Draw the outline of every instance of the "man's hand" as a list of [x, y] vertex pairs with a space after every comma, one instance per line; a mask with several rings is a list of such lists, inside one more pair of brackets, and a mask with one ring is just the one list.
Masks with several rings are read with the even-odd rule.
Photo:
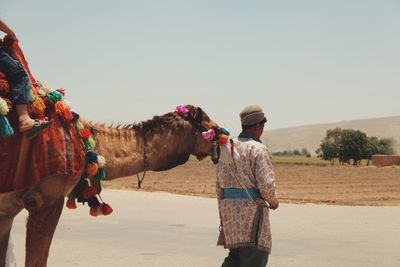
[[269, 208], [273, 210], [276, 210], [278, 208], [279, 204], [279, 202], [277, 201], [273, 203], [271, 203], [269, 204]]

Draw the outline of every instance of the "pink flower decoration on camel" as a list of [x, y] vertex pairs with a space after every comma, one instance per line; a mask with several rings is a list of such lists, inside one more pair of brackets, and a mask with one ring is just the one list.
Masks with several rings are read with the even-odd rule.
[[189, 109], [184, 105], [181, 105], [177, 106], [175, 110], [176, 112], [184, 117], [186, 117], [188, 112], [189, 112]]
[[205, 140], [210, 141], [212, 141], [215, 136], [215, 131], [214, 129], [210, 129], [207, 131], [202, 132], [202, 136]]

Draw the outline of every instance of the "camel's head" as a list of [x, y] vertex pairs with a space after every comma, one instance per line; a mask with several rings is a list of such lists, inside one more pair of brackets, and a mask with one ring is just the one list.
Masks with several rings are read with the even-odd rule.
[[176, 110], [182, 117], [190, 123], [192, 128], [195, 133], [195, 138], [193, 147], [191, 153], [197, 157], [200, 160], [207, 156], [211, 156], [212, 161], [217, 164], [219, 157], [219, 140], [223, 131], [219, 125], [215, 122], [211, 120], [209, 116], [199, 107], [195, 107], [190, 105], [185, 106], [178, 106]]
[[133, 127], [137, 132], [141, 132], [140, 136], [144, 139], [148, 140], [149, 146], [153, 152], [152, 171], [164, 171], [185, 163], [191, 154], [195, 156], [200, 160], [209, 155], [213, 162], [217, 164], [219, 157], [219, 146], [222, 135], [227, 140], [227, 133], [218, 124], [211, 120], [207, 114], [199, 107], [187, 105], [185, 106], [178, 106], [174, 112], [167, 113], [162, 116], [156, 116], [151, 120], [143, 122]]

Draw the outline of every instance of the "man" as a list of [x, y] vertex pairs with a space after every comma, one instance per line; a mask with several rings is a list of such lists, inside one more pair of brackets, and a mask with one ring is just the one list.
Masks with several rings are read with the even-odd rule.
[[[275, 177], [271, 160], [271, 155], [266, 146], [261, 143], [260, 138], [267, 120], [261, 107], [257, 105], [251, 105], [244, 108], [240, 115], [242, 131], [237, 139], [233, 140], [233, 144], [236, 151], [232, 151], [231, 161], [220, 162], [217, 167], [217, 191], [221, 225], [220, 239], [217, 244], [229, 249], [229, 254], [223, 262], [222, 267], [265, 267], [268, 261], [268, 257], [271, 250], [271, 233], [269, 219], [269, 209], [277, 209], [279, 204], [275, 191]], [[240, 155], [235, 158], [234, 153]]]
[[[28, 112], [28, 107], [34, 100], [31, 88], [31, 84], [29, 75], [22, 66], [2, 49], [0, 44], [0, 72], [3, 72], [6, 76], [6, 78], [10, 85], [11, 89], [12, 102], [16, 106], [16, 110], [19, 122], [19, 131], [26, 134], [26, 136], [30, 139], [34, 138], [37, 134], [49, 126], [54, 121], [39, 120], [35, 120], [31, 118]], [[5, 33], [12, 41], [19, 41], [13, 31], [4, 21], [0, 19], [0, 31]]]

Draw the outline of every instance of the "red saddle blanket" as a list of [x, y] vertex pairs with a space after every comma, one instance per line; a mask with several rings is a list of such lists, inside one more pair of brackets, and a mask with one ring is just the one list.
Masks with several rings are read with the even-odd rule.
[[[80, 138], [77, 134], [73, 123], [63, 121], [56, 112], [54, 106], [46, 106], [44, 114], [40, 114], [40, 117], [46, 116], [55, 122], [31, 141], [22, 134], [18, 132], [18, 119], [14, 108], [6, 115], [15, 133], [10, 137], [4, 138], [0, 138], [0, 193], [19, 191], [35, 185], [44, 179], [50, 178], [60, 174], [64, 174], [70, 176], [71, 187], [79, 180], [84, 167], [84, 152], [82, 143]], [[35, 81], [28, 68], [24, 57], [17, 44], [13, 44], [11, 53], [15, 59], [19, 60], [29, 73], [33, 82]], [[8, 84], [4, 75], [0, 75], [0, 96], [6, 99], [9, 95]]]

